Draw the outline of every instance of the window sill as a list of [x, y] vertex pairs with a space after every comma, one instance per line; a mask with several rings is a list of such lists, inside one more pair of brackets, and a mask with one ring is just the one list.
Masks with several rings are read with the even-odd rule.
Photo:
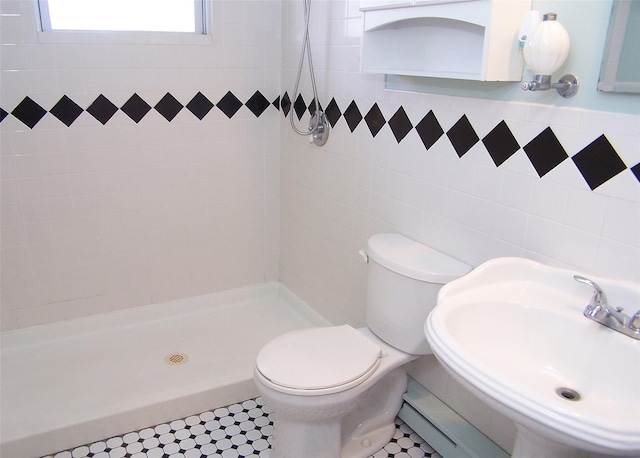
[[38, 31], [38, 42], [45, 44], [141, 44], [166, 45], [209, 45], [213, 43], [212, 36], [207, 34], [159, 32], [131, 32], [109, 31]]

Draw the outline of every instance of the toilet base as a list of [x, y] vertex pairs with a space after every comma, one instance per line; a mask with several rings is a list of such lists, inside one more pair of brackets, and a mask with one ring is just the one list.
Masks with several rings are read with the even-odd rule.
[[371, 455], [385, 446], [393, 436], [396, 430], [395, 419], [402, 405], [403, 400], [402, 396], [406, 392], [408, 380], [404, 367], [398, 367], [386, 375], [368, 390], [357, 408], [343, 418], [341, 422], [342, 436], [341, 458], [363, 458]]
[[[342, 401], [327, 408], [320, 409], [316, 418], [309, 418], [310, 409], [305, 416], [302, 411], [283, 406], [275, 399], [276, 406], [271, 406], [274, 410], [274, 431], [271, 458], [366, 458], [384, 447], [394, 435], [396, 429], [395, 420], [402, 404], [402, 396], [407, 387], [407, 376], [403, 367], [398, 367], [384, 376], [376, 383], [352, 399]], [[269, 392], [261, 390], [264, 400], [269, 404]], [[306, 398], [311, 402], [321, 400], [317, 399]], [[331, 411], [330, 417], [326, 418], [327, 411]]]
[[340, 423], [334, 419], [312, 422], [306, 422], [294, 419], [275, 416], [273, 439], [270, 458], [331, 458], [340, 457]]
[[382, 426], [375, 430], [368, 431], [365, 437], [351, 437], [342, 443], [341, 451], [339, 456], [342, 458], [363, 458], [372, 455], [385, 446], [392, 438], [396, 430], [396, 425], [393, 423]]

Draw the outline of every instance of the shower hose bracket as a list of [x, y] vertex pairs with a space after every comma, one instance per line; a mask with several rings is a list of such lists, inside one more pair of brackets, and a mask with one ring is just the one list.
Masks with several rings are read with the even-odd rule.
[[330, 129], [328, 119], [323, 111], [317, 110], [312, 116], [309, 121], [309, 128], [310, 142], [312, 142], [317, 146], [323, 146], [327, 142], [329, 135]]

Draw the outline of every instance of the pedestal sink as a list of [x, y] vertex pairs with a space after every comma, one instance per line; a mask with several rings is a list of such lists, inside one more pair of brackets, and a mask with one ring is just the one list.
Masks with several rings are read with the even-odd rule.
[[[463, 277], [444, 286], [439, 295], [438, 304], [425, 323], [425, 332], [434, 354], [449, 373], [473, 393], [516, 423], [517, 435], [513, 458], [569, 458], [585, 456], [587, 452], [620, 456], [640, 456], [640, 341], [610, 329], [585, 317], [583, 311], [592, 298], [593, 289], [574, 280], [574, 275], [590, 276], [576, 271], [551, 267], [522, 258], [498, 258], [485, 263]], [[591, 276], [606, 293], [609, 303], [633, 312], [640, 307], [640, 284]]]

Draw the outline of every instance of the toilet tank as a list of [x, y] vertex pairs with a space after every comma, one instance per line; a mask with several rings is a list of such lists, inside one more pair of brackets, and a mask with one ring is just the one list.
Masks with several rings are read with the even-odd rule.
[[471, 270], [470, 266], [400, 234], [385, 233], [375, 235], [369, 239], [366, 252], [368, 260], [367, 273], [367, 299], [366, 318], [367, 326], [380, 338], [394, 347], [411, 354], [432, 354], [424, 332], [424, 323], [428, 315], [436, 304], [438, 292], [443, 285], [466, 274]]

